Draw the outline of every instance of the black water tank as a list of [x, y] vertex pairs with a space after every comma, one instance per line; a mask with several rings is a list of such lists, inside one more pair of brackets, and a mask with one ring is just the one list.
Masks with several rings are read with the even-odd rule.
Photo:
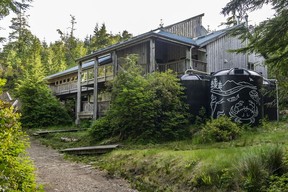
[[189, 111], [193, 116], [194, 118], [199, 115], [199, 113], [203, 108], [205, 113], [206, 117], [210, 116], [209, 97], [210, 99], [210, 76], [205, 75], [189, 74], [185, 74], [180, 78], [181, 80], [181, 84], [185, 87], [184, 91], [186, 95], [186, 102], [189, 106]]
[[263, 93], [262, 91], [263, 97], [264, 116], [264, 117], [271, 121], [278, 120], [278, 116], [277, 93], [277, 84], [276, 80], [274, 80], [264, 79], [263, 82]]
[[241, 123], [252, 125], [257, 125], [262, 118], [263, 114], [262, 101], [262, 97], [260, 91], [262, 87], [263, 83], [263, 77], [259, 74], [253, 71], [248, 70], [244, 69], [233, 68], [219, 71], [213, 74], [211, 78], [211, 87], [210, 91], [211, 97], [210, 99], [211, 115], [213, 118], [217, 118], [222, 115], [226, 115], [236, 122]]

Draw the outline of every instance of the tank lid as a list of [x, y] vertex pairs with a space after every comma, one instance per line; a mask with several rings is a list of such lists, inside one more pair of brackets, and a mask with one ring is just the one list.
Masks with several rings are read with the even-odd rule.
[[213, 76], [217, 76], [230, 75], [244, 75], [257, 76], [261, 76], [260, 74], [254, 71], [242, 68], [230, 68], [232, 69], [227, 69], [221, 70], [219, 71], [214, 73]]
[[195, 74], [184, 74], [183, 77], [182, 75], [180, 79], [183, 80], [201, 80], [202, 79], [199, 75]]

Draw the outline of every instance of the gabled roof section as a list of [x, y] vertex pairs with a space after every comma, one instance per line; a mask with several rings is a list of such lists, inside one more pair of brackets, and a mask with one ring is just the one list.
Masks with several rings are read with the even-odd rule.
[[204, 16], [204, 12], [203, 14], [198, 15], [185, 20], [179, 22], [168, 26], [163, 27], [162, 29], [165, 31], [182, 36], [188, 37], [189, 38], [193, 38], [204, 35], [208, 33], [206, 29], [202, 26], [202, 17]]
[[190, 21], [195, 19], [196, 18], [201, 17], [201, 19], [204, 15], [204, 13], [197, 15], [190, 18], [184, 20], [170, 25], [163, 27], [164, 30], [172, 27], [176, 25], [186, 23]]

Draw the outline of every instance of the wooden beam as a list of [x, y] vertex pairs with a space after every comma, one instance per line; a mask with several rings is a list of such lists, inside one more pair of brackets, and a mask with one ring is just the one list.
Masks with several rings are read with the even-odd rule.
[[115, 77], [117, 75], [118, 71], [118, 64], [116, 51], [114, 51], [112, 52], [112, 56], [113, 70], [113, 76]]
[[155, 55], [155, 41], [154, 39], [150, 39], [150, 60], [149, 71], [150, 73], [154, 72], [156, 68]]
[[93, 99], [93, 120], [96, 120], [97, 119], [98, 103], [98, 59], [96, 56], [94, 59], [94, 84]]
[[82, 62], [79, 62], [78, 65], [78, 72], [77, 87], [77, 98], [76, 113], [76, 125], [79, 125], [80, 124], [80, 120], [81, 104], [81, 90], [82, 90], [81, 86], [81, 82], [82, 66]]

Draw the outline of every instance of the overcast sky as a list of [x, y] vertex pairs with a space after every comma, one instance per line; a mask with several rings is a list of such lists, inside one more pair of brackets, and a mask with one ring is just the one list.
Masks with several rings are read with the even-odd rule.
[[[54, 42], [60, 38], [56, 30], [59, 29], [64, 32], [69, 31], [70, 23], [71, 19], [70, 15], [75, 16], [77, 22], [76, 27], [75, 36], [83, 40], [86, 35], [92, 34], [96, 23], [105, 23], [108, 31], [114, 34], [126, 30], [135, 36], [157, 28], [162, 20], [165, 26], [178, 22], [203, 13], [205, 14], [203, 18], [203, 26], [212, 30], [219, 29], [218, 26], [226, 19], [220, 13], [222, 9], [230, 0], [175, 0], [171, 1], [165, 0], [82, 0], [34, 0], [30, 9], [26, 14], [30, 15], [29, 20], [30, 29], [41, 41], [45, 39], [48, 42]], [[260, 11], [249, 15], [249, 22], [253, 25], [272, 16], [273, 12], [269, 7], [265, 7]], [[0, 36], [6, 36], [9, 32], [9, 28], [11, 16], [0, 21], [0, 27], [5, 29], [0, 31]]]

